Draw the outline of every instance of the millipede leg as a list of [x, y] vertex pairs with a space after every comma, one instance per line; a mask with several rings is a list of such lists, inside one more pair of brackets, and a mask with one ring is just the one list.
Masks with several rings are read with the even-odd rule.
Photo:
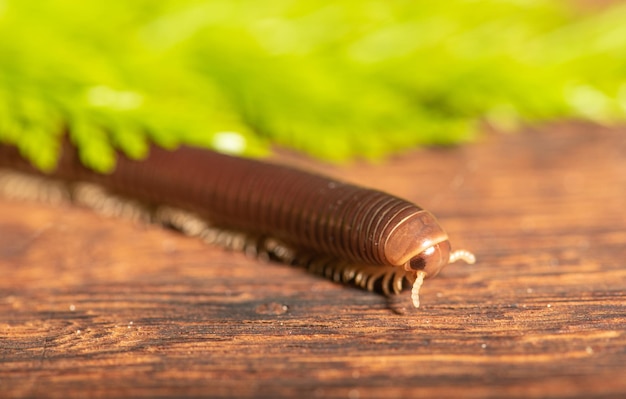
[[152, 218], [150, 210], [145, 206], [139, 202], [114, 195], [105, 189], [95, 184], [89, 183], [76, 183], [72, 186], [71, 193], [73, 202], [79, 205], [93, 210], [100, 214], [109, 217], [119, 217], [125, 219], [142, 222], [150, 222]]
[[48, 179], [23, 173], [2, 169], [0, 172], [0, 195], [13, 199], [19, 200], [38, 201], [53, 204], [57, 204], [70, 201], [70, 193], [67, 184], [60, 181]]

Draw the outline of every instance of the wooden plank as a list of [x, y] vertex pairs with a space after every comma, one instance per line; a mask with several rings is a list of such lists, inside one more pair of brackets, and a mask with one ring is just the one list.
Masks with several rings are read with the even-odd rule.
[[626, 130], [578, 124], [560, 124], [515, 135], [491, 135], [480, 143], [459, 148], [412, 151], [380, 165], [357, 164], [337, 168], [284, 153], [277, 160], [324, 172], [350, 181], [379, 188], [414, 201], [435, 213], [450, 236], [454, 248], [467, 248], [477, 253], [477, 265], [451, 265], [439, 276], [424, 283], [421, 308], [413, 311], [407, 296], [388, 302], [385, 297], [336, 284], [291, 267], [262, 263], [238, 253], [229, 253], [161, 228], [108, 219], [84, 209], [0, 200], [0, 391], [7, 397], [339, 397], [348, 398], [430, 396], [439, 397], [623, 397], [626, 393], [626, 202]]

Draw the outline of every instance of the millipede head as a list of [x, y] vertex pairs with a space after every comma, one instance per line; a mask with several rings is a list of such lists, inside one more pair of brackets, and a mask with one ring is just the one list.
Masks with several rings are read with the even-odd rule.
[[446, 241], [430, 246], [409, 261], [405, 266], [405, 270], [415, 273], [411, 296], [413, 303], [416, 308], [420, 306], [419, 297], [419, 291], [425, 278], [432, 277], [439, 273], [443, 267], [458, 260], [463, 260], [469, 264], [475, 263], [475, 256], [470, 252], [466, 250], [458, 250], [450, 253], [450, 246], [449, 241]]
[[398, 212], [393, 223], [389, 223], [389, 228], [386, 232], [384, 242], [381, 247], [382, 257], [388, 265], [403, 267], [406, 273], [406, 278], [413, 282], [412, 297], [414, 306], [419, 307], [419, 290], [424, 279], [436, 276], [445, 266], [458, 260], [463, 260], [469, 263], [475, 263], [475, 256], [468, 251], [464, 250], [451, 251], [451, 246], [447, 235], [432, 214], [418, 207], [418, 211], [410, 209], [405, 212]]
[[407, 271], [411, 270], [416, 272], [421, 271], [425, 273], [429, 277], [433, 277], [439, 273], [441, 269], [449, 263], [451, 247], [449, 241], [445, 239], [445, 241], [426, 247], [425, 249], [409, 260], [405, 267]]

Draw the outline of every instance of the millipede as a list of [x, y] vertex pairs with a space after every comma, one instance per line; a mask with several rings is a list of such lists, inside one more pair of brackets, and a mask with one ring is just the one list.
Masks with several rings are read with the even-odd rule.
[[40, 172], [24, 158], [16, 147], [0, 143], [0, 191], [9, 196], [50, 201], [68, 201], [89, 207], [106, 214], [161, 224], [226, 248], [243, 251], [248, 254], [306, 268], [338, 282], [348, 283], [372, 291], [380, 291], [386, 295], [397, 294], [410, 287], [413, 305], [419, 308], [419, 291], [424, 279], [436, 276], [443, 267], [458, 260], [474, 264], [475, 256], [467, 250], [452, 251], [448, 237], [431, 213], [410, 202], [384, 192], [358, 186], [293, 168], [251, 159], [239, 158], [203, 149], [188, 147], [168, 150], [152, 145], [145, 160], [132, 160], [120, 152], [113, 173], [100, 174], [84, 166], [80, 161], [77, 148], [66, 138], [63, 142], [56, 170], [50, 173]]

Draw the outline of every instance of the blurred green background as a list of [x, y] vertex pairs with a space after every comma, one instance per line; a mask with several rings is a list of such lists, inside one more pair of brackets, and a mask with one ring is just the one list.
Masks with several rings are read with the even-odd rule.
[[502, 131], [515, 130], [521, 123], [580, 117], [609, 125], [626, 119], [626, 4], [588, 8], [575, 1], [487, 0], [409, 1], [211, 0], [119, 0], [103, 1], [49, 0], [0, 0], [0, 141], [14, 143], [43, 170], [54, 166], [59, 135], [68, 130], [86, 164], [103, 172], [114, 167], [114, 146], [138, 159], [145, 154], [148, 140], [170, 148], [183, 143], [251, 156], [266, 154], [272, 145], [288, 146], [328, 160], [373, 159], [419, 145], [447, 145], [471, 141], [486, 124]]

